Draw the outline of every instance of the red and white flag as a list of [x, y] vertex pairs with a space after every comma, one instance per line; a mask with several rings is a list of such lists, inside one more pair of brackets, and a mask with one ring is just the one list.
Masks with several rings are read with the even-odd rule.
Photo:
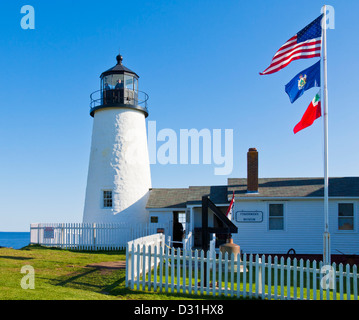
[[233, 195], [229, 206], [227, 210], [226, 215], [229, 220], [231, 220], [232, 215], [234, 208], [234, 201], [235, 195], [234, 197], [234, 192], [233, 190]]
[[298, 131], [299, 131], [304, 129], [312, 125], [314, 121], [320, 117], [321, 117], [321, 108], [320, 93], [318, 92], [308, 107], [303, 116], [300, 122], [295, 126], [293, 130], [295, 135]]

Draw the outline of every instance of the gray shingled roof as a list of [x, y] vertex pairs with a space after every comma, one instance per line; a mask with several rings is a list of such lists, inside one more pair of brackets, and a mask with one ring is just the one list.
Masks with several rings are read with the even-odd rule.
[[188, 188], [155, 188], [150, 190], [150, 195], [146, 207], [149, 208], [185, 208], [186, 206], [188, 195]]
[[[184, 208], [189, 204], [200, 204], [202, 200], [202, 196], [208, 195], [211, 200], [216, 204], [228, 204], [228, 196], [232, 196], [234, 190], [236, 197], [253, 197], [270, 198], [323, 197], [324, 193], [324, 178], [259, 178], [259, 193], [247, 193], [247, 178], [228, 178], [228, 186], [191, 186], [188, 188], [175, 188], [151, 189], [149, 199], [147, 203], [147, 208]], [[342, 178], [329, 178], [329, 197], [359, 197], [359, 177], [346, 177]]]
[[188, 197], [187, 201], [192, 204], [197, 203], [201, 203], [202, 201], [202, 196], [209, 196], [210, 200], [216, 204], [224, 204], [228, 202], [227, 195], [227, 186], [190, 186], [189, 189]]
[[[259, 192], [255, 194], [247, 193], [247, 186], [245, 178], [240, 179], [232, 178], [228, 178], [228, 194], [232, 194], [234, 190], [237, 197], [324, 197], [324, 178], [259, 178]], [[342, 178], [329, 178], [329, 197], [359, 197], [359, 177], [346, 177]]]
[[214, 203], [219, 204], [223, 204], [228, 203], [227, 196], [227, 186], [191, 186], [188, 188], [155, 188], [150, 190], [150, 195], [146, 207], [149, 208], [185, 208], [187, 204], [200, 204], [202, 201], [202, 196], [208, 196]]

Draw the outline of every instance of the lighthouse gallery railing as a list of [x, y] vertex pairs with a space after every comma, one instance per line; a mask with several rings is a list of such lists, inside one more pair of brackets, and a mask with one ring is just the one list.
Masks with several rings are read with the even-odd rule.
[[149, 98], [148, 94], [142, 91], [129, 89], [124, 88], [124, 89], [97, 90], [90, 95], [90, 108], [91, 110], [100, 106], [106, 106], [125, 105], [138, 107], [147, 111], [147, 102]]

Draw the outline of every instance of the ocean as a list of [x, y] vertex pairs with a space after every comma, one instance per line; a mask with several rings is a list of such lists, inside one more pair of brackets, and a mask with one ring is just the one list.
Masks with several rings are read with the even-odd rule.
[[0, 247], [11, 247], [14, 249], [20, 249], [26, 246], [30, 243], [30, 232], [0, 232]]

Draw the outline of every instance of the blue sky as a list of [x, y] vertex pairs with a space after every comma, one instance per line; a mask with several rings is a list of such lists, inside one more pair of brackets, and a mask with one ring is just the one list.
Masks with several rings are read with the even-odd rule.
[[[0, 3], [1, 53], [0, 65], [2, 72], [0, 79], [1, 97], [0, 138], [0, 231], [28, 231], [31, 222], [80, 222], [82, 218], [92, 129], [92, 119], [89, 114], [89, 94], [99, 88], [99, 74], [115, 65], [115, 57], [120, 49], [124, 58], [123, 64], [140, 75], [140, 89], [148, 93], [150, 114], [147, 120], [156, 121], [158, 130], [170, 128], [178, 133], [180, 129], [234, 129], [234, 168], [229, 176], [214, 176], [214, 165], [151, 165], [153, 187], [186, 187], [190, 185], [224, 185], [228, 177], [246, 177], [246, 152], [251, 146], [259, 150], [259, 177], [323, 177], [323, 119], [317, 120], [312, 126], [295, 135], [292, 131], [317, 91], [317, 88], [310, 89], [292, 105], [283, 88], [297, 73], [313, 64], [317, 59], [295, 61], [275, 75], [258, 76], [270, 63], [272, 57], [282, 44], [319, 15], [323, 2], [314, 0], [292, 1], [151, 1], [48, 1], [30, 0], [25, 3], [21, 1], [9, 1]], [[356, 99], [357, 88], [359, 45], [355, 38], [358, 33], [357, 15], [359, 2], [346, 0], [327, 2], [335, 8], [335, 30], [328, 30], [329, 147], [329, 176], [359, 176], [358, 124], [359, 112]], [[26, 3], [35, 8], [35, 30], [22, 30], [20, 9]]]

